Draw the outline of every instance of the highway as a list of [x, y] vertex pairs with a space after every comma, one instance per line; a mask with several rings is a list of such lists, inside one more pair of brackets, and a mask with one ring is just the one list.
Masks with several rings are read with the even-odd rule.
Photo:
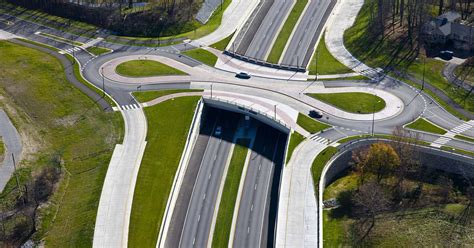
[[254, 58], [261, 60], [265, 60], [267, 53], [271, 50], [273, 43], [274, 39], [278, 36], [278, 32], [283, 24], [287, 15], [293, 6], [294, 0], [276, 0], [273, 4], [266, 15], [254, 36], [245, 54], [245, 55], [249, 57]]
[[[212, 127], [211, 132], [206, 134], [209, 138], [201, 161], [190, 161], [190, 165], [199, 165], [198, 169], [188, 206], [179, 205], [183, 207], [187, 210], [184, 216], [184, 222], [181, 228], [174, 225], [180, 225], [183, 218], [182, 213], [180, 218], [175, 218], [176, 222], [172, 224], [174, 232], [168, 234], [175, 237], [168, 236], [168, 247], [207, 247], [208, 239], [211, 226], [220, 184], [222, 179], [223, 172], [231, 150], [232, 142], [240, 115], [211, 108], [209, 108], [206, 114], [207, 118], [213, 120], [205, 124]], [[222, 134], [218, 135], [214, 134], [217, 127], [222, 127]], [[177, 246], [176, 246], [177, 234], [182, 229]], [[188, 168], [192, 174], [196, 168]], [[201, 147], [197, 147], [198, 154]], [[189, 178], [190, 182], [193, 179]]]
[[273, 239], [273, 228], [269, 231], [269, 226], [273, 227], [275, 219], [270, 217], [270, 204], [272, 201], [271, 196], [274, 196], [271, 189], [278, 189], [279, 185], [279, 177], [274, 178], [278, 180], [273, 181], [273, 174], [281, 175], [274, 170], [281, 170], [281, 166], [283, 161], [283, 149], [286, 144], [286, 139], [287, 135], [265, 125], [261, 124], [258, 129], [254, 147], [250, 158], [241, 198], [236, 225], [233, 243], [234, 247], [266, 247], [274, 241], [268, 239]]
[[323, 28], [327, 18], [337, 0], [310, 0], [309, 5], [303, 16], [293, 35], [289, 42], [287, 49], [282, 58], [281, 64], [297, 66], [302, 67], [306, 67], [313, 53], [315, 44]]

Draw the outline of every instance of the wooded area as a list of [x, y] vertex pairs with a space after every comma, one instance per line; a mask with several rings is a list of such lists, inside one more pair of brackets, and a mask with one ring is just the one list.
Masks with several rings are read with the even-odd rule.
[[126, 36], [155, 37], [168, 36], [190, 31], [196, 27], [196, 23], [194, 17], [202, 2], [198, 0], [151, 0], [138, 2], [133, 0], [6, 0], [9, 2], [29, 9], [40, 10], [58, 16], [88, 23], [95, 25], [99, 27], [111, 30], [114, 34]]

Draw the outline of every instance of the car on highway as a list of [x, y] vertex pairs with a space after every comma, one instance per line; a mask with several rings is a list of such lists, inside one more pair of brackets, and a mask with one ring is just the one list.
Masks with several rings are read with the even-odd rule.
[[441, 51], [440, 54], [440, 58], [444, 59], [445, 60], [451, 60], [453, 58], [454, 54], [454, 52], [453, 51], [445, 50], [443, 51]]
[[251, 77], [248, 73], [242, 72], [240, 72], [236, 74], [235, 77], [242, 79], [249, 79]]
[[221, 126], [217, 126], [216, 130], [215, 128], [215, 133], [213, 133], [217, 136], [220, 136], [222, 133], [222, 127]]
[[310, 112], [309, 110], [309, 116], [313, 118], [322, 118], [322, 114], [319, 112], [315, 110], [311, 110]]

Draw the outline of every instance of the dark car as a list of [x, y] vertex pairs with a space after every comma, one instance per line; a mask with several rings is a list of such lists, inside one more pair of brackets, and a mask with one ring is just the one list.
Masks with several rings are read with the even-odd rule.
[[440, 58], [444, 59], [445, 60], [451, 60], [453, 58], [454, 54], [454, 52], [453, 51], [445, 50], [443, 51], [441, 51], [440, 54]]
[[248, 73], [242, 72], [238, 73], [237, 73], [235, 77], [242, 79], [249, 79], [251, 77]]
[[322, 114], [319, 112], [315, 110], [311, 110], [310, 112], [309, 110], [309, 116], [313, 118], [322, 118]]

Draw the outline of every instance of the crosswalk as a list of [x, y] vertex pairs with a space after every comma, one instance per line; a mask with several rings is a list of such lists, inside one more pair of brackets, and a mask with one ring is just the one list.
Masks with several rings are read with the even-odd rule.
[[462, 133], [474, 127], [474, 120], [470, 120], [470, 121], [464, 123], [451, 129], [447, 133], [442, 136], [438, 138], [430, 144], [430, 146], [439, 148], [447, 143], [457, 135]]
[[90, 40], [82, 45], [82, 46], [80, 47], [84, 49], [95, 45], [103, 40], [104, 39], [100, 37], [95, 39]]
[[308, 138], [319, 143], [327, 145], [330, 143], [329, 139], [321, 137], [316, 135], [313, 135]]
[[63, 50], [61, 50], [57, 53], [64, 54], [72, 54], [73, 52], [77, 52], [81, 50], [82, 49], [78, 47], [75, 47], [67, 49]]
[[131, 104], [127, 105], [120, 105], [117, 107], [113, 107], [114, 111], [127, 110], [129, 110], [141, 108], [142, 107], [138, 104]]

